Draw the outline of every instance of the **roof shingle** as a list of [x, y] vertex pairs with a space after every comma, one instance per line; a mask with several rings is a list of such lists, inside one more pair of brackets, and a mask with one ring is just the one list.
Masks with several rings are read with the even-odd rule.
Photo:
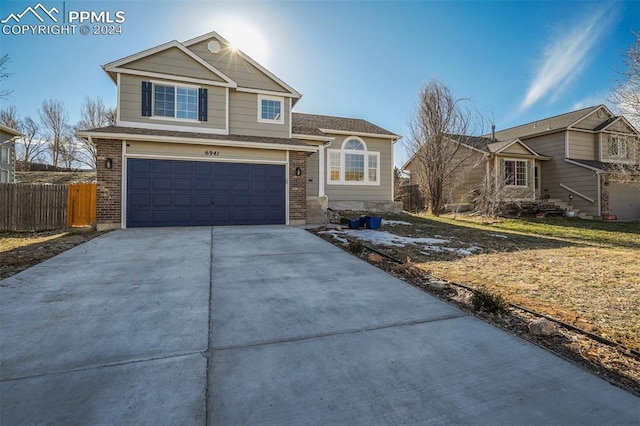
[[347, 132], [377, 134], [377, 135], [398, 137], [398, 135], [362, 119], [339, 117], [322, 115], [299, 113], [292, 113], [292, 129], [293, 133], [298, 134], [321, 136], [325, 134], [319, 130], [324, 129], [343, 131]]

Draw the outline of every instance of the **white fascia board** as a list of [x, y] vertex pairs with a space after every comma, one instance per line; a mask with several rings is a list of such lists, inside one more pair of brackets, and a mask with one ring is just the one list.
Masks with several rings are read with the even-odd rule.
[[385, 139], [389, 139], [395, 142], [403, 136], [393, 134], [389, 135], [390, 134], [380, 134], [360, 132], [348, 131], [329, 129], [320, 128], [319, 130], [325, 133], [330, 133], [349, 136], [349, 135], [358, 136], [380, 138]]
[[16, 137], [22, 137], [23, 135], [22, 133], [14, 129], [4, 125], [0, 124], [0, 130], [1, 130], [12, 135]]
[[254, 148], [276, 150], [317, 152], [320, 147], [263, 143], [259, 142], [239, 141], [220, 139], [213, 139], [191, 138], [168, 136], [136, 134], [115, 133], [82, 131], [75, 134], [80, 137], [91, 137], [94, 139], [113, 139], [137, 141], [159, 142], [191, 144], [206, 145], [215, 145], [235, 147]]
[[233, 80], [191, 51], [177, 41], [174, 40], [155, 47], [104, 65], [103, 68], [106, 72], [113, 72], [114, 68], [119, 68], [126, 64], [142, 58], [150, 56], [173, 47], [177, 48], [217, 76], [233, 87], [238, 86]]
[[241, 87], [237, 87], [235, 91], [242, 92], [261, 94], [272, 96], [292, 98], [296, 96], [295, 95], [291, 93], [287, 92], [281, 92], [273, 91], [258, 89], [247, 88]]
[[188, 132], [221, 135], [229, 135], [228, 129], [205, 128], [184, 126], [157, 122], [163, 118], [158, 118], [151, 122], [140, 122], [120, 121], [115, 124], [118, 126], [136, 128], [140, 128], [152, 130], [164, 130]]
[[335, 138], [334, 137], [322, 136], [309, 135], [292, 133], [292, 137], [296, 139], [304, 139], [312, 141], [316, 141], [327, 142], [335, 140]]
[[201, 85], [217, 86], [222, 87], [235, 87], [235, 85], [231, 83], [222, 82], [215, 80], [209, 80], [161, 73], [137, 70], [125, 68], [118, 68], [109, 69], [109, 72], [115, 72], [119, 74], [124, 74], [140, 76], [144, 77], [161, 79], [173, 81], [180, 81], [188, 83], [193, 83]]

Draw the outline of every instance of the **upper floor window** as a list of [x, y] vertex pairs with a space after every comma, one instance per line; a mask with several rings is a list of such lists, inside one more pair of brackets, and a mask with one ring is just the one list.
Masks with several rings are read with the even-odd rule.
[[9, 148], [5, 147], [2, 147], [0, 151], [1, 151], [0, 156], [0, 162], [5, 163], [5, 164], [9, 163], [10, 158], [10, 153]]
[[264, 95], [258, 95], [258, 122], [275, 123], [284, 123], [284, 110], [283, 106], [284, 98]]
[[375, 184], [379, 185], [379, 152], [374, 152], [368, 151], [364, 141], [356, 137], [348, 137], [343, 143], [341, 149], [332, 149], [328, 150], [328, 183], [355, 184]]
[[617, 136], [609, 136], [608, 142], [608, 149], [609, 157], [627, 158], [628, 153], [628, 149], [627, 142], [626, 138]]
[[177, 119], [199, 121], [207, 121], [207, 89], [190, 86], [178, 85], [174, 85], [161, 82], [152, 82], [142, 81], [142, 116], [170, 118]]
[[504, 160], [504, 174], [505, 184], [509, 186], [519, 186], [524, 187], [528, 186], [527, 171], [527, 161], [517, 160]]
[[9, 183], [9, 172], [5, 170], [0, 170], [0, 183]]

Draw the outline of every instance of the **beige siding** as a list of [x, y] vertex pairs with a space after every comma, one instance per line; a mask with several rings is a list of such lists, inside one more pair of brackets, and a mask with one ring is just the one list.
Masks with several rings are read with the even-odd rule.
[[307, 196], [318, 196], [319, 186], [318, 153], [313, 153], [307, 157], [307, 188], [306, 190]]
[[461, 147], [453, 158], [456, 163], [462, 162], [462, 166], [445, 182], [444, 189], [444, 196], [447, 204], [468, 204], [473, 202], [473, 191], [481, 188], [483, 178], [486, 172], [486, 161], [481, 153]]
[[[330, 173], [325, 173], [325, 192], [330, 202], [335, 201], [392, 201], [392, 169], [393, 171], [392, 156], [393, 144], [390, 139], [381, 139], [377, 138], [361, 137], [365, 142], [367, 146], [367, 151], [372, 152], [379, 152], [380, 170], [380, 185], [362, 185], [334, 184], [326, 182], [327, 177]], [[336, 138], [329, 149], [340, 149], [345, 136], [329, 134], [328, 136]], [[325, 170], [327, 170], [328, 155], [325, 155]]]
[[[560, 183], [594, 200], [593, 203], [582, 198], [574, 194], [572, 202], [573, 207], [589, 215], [595, 216], [599, 216], [598, 207], [598, 198], [597, 181], [598, 177], [593, 170], [588, 169], [571, 164], [566, 163], [562, 174], [558, 180], [558, 187]], [[559, 192], [560, 196], [554, 196], [551, 198], [560, 198], [568, 203], [570, 191], [560, 187]]]
[[128, 63], [124, 67], [130, 69], [166, 74], [180, 76], [224, 82], [224, 80], [198, 62], [176, 47], [173, 47], [147, 57]]
[[581, 129], [593, 130], [612, 117], [603, 109], [600, 110], [603, 112], [602, 117], [598, 117], [597, 111], [595, 111], [587, 117], [574, 125], [573, 127]]
[[281, 92], [289, 92], [239, 55], [228, 49], [224, 48], [218, 53], [214, 54], [207, 49], [208, 39], [189, 47], [190, 50], [196, 54], [237, 83], [239, 87], [249, 88]]
[[521, 144], [517, 143], [512, 144], [510, 147], [503, 151], [501, 151], [500, 155], [517, 154], [531, 155], [531, 152], [521, 145]]
[[598, 160], [598, 138], [597, 134], [584, 132], [568, 131], [569, 139], [569, 152], [568, 157], [573, 159], [588, 160]]
[[620, 120], [617, 121], [605, 129], [608, 131], [623, 133], [635, 134], [635, 131], [627, 125], [624, 121]]
[[289, 98], [283, 98], [283, 107], [284, 121], [282, 124], [276, 123], [266, 123], [258, 122], [258, 94], [253, 93], [239, 92], [232, 90], [230, 92], [230, 115], [229, 130], [230, 134], [287, 138], [289, 137], [289, 121], [291, 116], [289, 106]]
[[[226, 89], [221, 87], [211, 86], [201, 86], [208, 89], [208, 121], [204, 122], [190, 121], [189, 122], [158, 118], [143, 117], [141, 114], [141, 89], [142, 81], [148, 81], [143, 77], [121, 74], [119, 91], [120, 113], [120, 120], [124, 121], [154, 124], [161, 124], [184, 127], [208, 129], [226, 129]], [[179, 84], [179, 82], [166, 82], [169, 84]]]
[[231, 147], [212, 145], [182, 144], [155, 142], [146, 142], [132, 141], [127, 143], [126, 154], [147, 156], [158, 158], [182, 159], [200, 161], [274, 162], [286, 162], [286, 151]]

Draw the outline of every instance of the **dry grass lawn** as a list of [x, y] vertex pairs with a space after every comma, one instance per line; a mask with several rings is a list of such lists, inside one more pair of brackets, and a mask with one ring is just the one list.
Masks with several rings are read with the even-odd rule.
[[382, 230], [405, 236], [422, 237], [438, 236], [450, 240], [446, 247], [460, 248], [479, 247], [473, 255], [464, 256], [449, 252], [425, 252], [422, 247], [414, 245], [399, 247], [378, 246], [378, 248], [400, 259], [410, 258], [416, 265], [436, 276], [476, 287], [484, 287], [502, 295], [510, 302], [554, 317], [635, 349], [640, 349], [640, 225], [616, 223], [583, 221], [578, 219], [555, 218], [528, 220], [510, 220], [483, 225], [472, 218], [429, 218], [405, 215], [396, 215], [387, 218], [412, 222], [412, 226], [383, 226]]

